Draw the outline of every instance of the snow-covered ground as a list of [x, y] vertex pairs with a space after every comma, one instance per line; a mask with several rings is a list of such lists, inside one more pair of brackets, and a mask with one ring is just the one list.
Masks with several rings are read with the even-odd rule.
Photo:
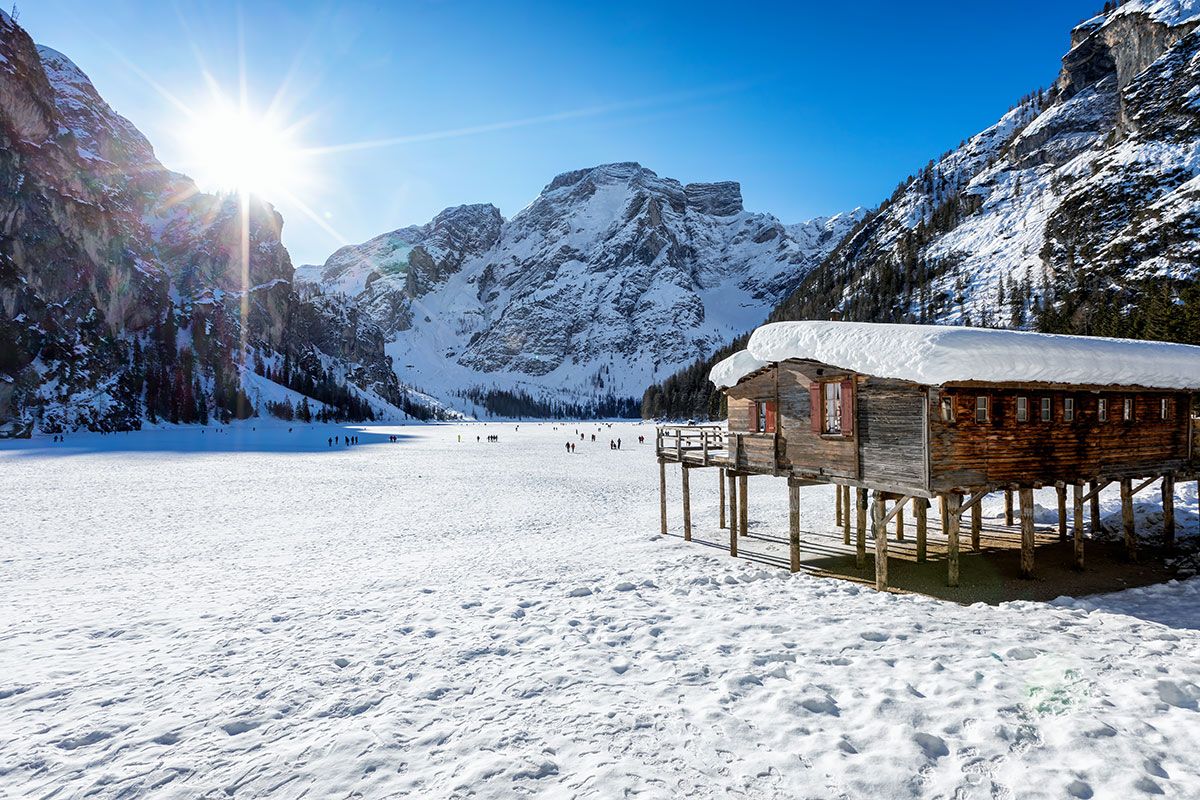
[[[1200, 789], [1200, 579], [1081, 600], [968, 607], [762, 567], [702, 546], [657, 537], [657, 475], [650, 427], [616, 424], [568, 455], [563, 446], [577, 426], [570, 423], [361, 429], [357, 447], [326, 444], [346, 429], [249, 425], [221, 434], [192, 429], [0, 444], [0, 797], [444, 797], [1063, 798], [1197, 797]], [[752, 480], [752, 525], [786, 530], [784, 481]], [[694, 480], [696, 526], [715, 529], [715, 480]], [[831, 524], [832, 498], [804, 488], [804, 527]]]

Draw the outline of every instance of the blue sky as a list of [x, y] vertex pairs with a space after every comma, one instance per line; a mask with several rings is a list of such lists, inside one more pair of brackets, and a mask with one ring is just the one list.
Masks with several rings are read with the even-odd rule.
[[163, 93], [195, 108], [205, 104], [205, 71], [231, 95], [237, 92], [241, 40], [250, 102], [265, 108], [277, 94], [287, 118], [303, 122], [297, 139], [309, 148], [414, 136], [417, 140], [329, 153], [305, 161], [309, 179], [297, 195], [324, 223], [312, 222], [286, 198], [272, 198], [286, 218], [284, 240], [297, 264], [323, 261], [338, 245], [427, 220], [447, 205], [490, 201], [511, 217], [559, 172], [604, 162], [633, 160], [681, 181], [740, 180], [746, 206], [791, 222], [883, 200], [905, 175], [994, 121], [1027, 91], [1053, 83], [1072, 26], [1102, 6], [1100, 0], [977, 2], [710, 3], [702, 2], [323, 2], [133, 2], [129, 0], [40, 0], [19, 4], [20, 20], [36, 41], [63, 51], [88, 73], [103, 96], [147, 135], [168, 167], [189, 164], [179, 112]]

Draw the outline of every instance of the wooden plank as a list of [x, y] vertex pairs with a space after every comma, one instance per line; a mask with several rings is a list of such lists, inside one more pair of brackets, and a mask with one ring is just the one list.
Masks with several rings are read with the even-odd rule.
[[961, 495], [952, 492], [946, 498], [948, 516], [947, 555], [947, 586], [952, 587], [957, 587], [959, 582], [959, 535], [961, 520], [960, 508], [961, 504]]
[[1066, 490], [1066, 485], [1060, 483], [1056, 487], [1058, 510], [1058, 529], [1060, 542], [1067, 542], [1067, 536]]
[[727, 527], [726, 512], [726, 492], [725, 488], [726, 472], [726, 468], [719, 468], [719, 526], [722, 530]]
[[1022, 578], [1031, 579], [1034, 573], [1034, 548], [1035, 542], [1033, 490], [1029, 488], [1021, 488], [1019, 491], [1020, 509], [1021, 535], [1020, 574]]
[[916, 556], [918, 563], [922, 563], [926, 561], [927, 557], [927, 517], [928, 501], [923, 498], [914, 498], [914, 504], [916, 523]]
[[905, 533], [904, 528], [904, 517], [903, 506], [907, 499], [898, 503], [897, 502], [895, 515], [896, 527], [896, 540], [900, 542], [904, 541], [904, 537]]
[[1165, 475], [1162, 479], [1161, 492], [1162, 496], [1164, 548], [1169, 552], [1173, 552], [1175, 547], [1175, 530], [1176, 526], [1174, 504], [1174, 493], [1175, 479], [1173, 475]]
[[872, 501], [872, 535], [875, 541], [875, 558], [876, 590], [885, 590], [888, 586], [888, 553], [887, 534], [885, 518], [885, 502], [882, 491], [874, 491]]
[[659, 460], [660, 474], [660, 535], [666, 536], [667, 532], [667, 508], [666, 485], [666, 461], [660, 458]]
[[856, 490], [856, 564], [859, 569], [865, 568], [865, 549], [866, 516], [867, 506], [867, 491], [861, 488]]
[[730, 555], [736, 557], [738, 548], [738, 507], [736, 477], [733, 472], [727, 472], [728, 489], [729, 511]]
[[843, 525], [843, 498], [840, 485], [834, 483], [836, 501], [835, 499], [835, 525], [839, 527]]
[[800, 571], [800, 486], [793, 482], [789, 481], [789, 559], [790, 571], [794, 573]]
[[971, 546], [973, 551], [979, 551], [981, 548], [981, 531], [982, 519], [981, 504], [976, 501], [970, 508], [971, 520], [970, 526]]
[[846, 485], [841, 487], [843, 495], [843, 507], [844, 511], [842, 523], [843, 525], [843, 543], [848, 547], [851, 543], [851, 491], [850, 486]]
[[690, 542], [692, 538], [690, 493], [689, 476], [690, 469], [685, 465], [681, 466], [682, 484], [683, 533], [684, 542]]
[[1004, 494], [1004, 507], [1005, 525], [1011, 527], [1014, 523], [1013, 491], [1010, 489], [1005, 489]]
[[744, 537], [748, 535], [748, 500], [747, 496], [748, 484], [748, 476], [742, 473], [739, 477], [739, 528], [740, 534]]
[[1090, 517], [1090, 523], [1089, 530], [1094, 538], [1099, 536], [1101, 529], [1101, 523], [1099, 497], [1100, 490], [1102, 488], [1097, 480], [1091, 480], [1089, 483], [1089, 492], [1087, 498], [1089, 503]]
[[1073, 542], [1074, 568], [1081, 571], [1084, 567], [1083, 514], [1083, 485], [1077, 482], [1073, 487]]
[[1120, 486], [1123, 532], [1127, 558], [1133, 562], [1137, 562], [1137, 550], [1136, 535], [1132, 501], [1133, 493], [1131, 479], [1125, 478], [1120, 481]]

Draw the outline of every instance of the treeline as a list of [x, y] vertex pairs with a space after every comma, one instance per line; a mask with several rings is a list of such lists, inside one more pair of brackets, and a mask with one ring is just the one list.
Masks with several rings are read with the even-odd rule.
[[[261, 353], [256, 350], [254, 365], [256, 374], [306, 396], [301, 404], [306, 416], [298, 416], [302, 411], [287, 400], [267, 403], [268, 413], [285, 420], [297, 419], [307, 422], [315, 419], [321, 422], [372, 421], [377, 418], [374, 408], [344, 383], [338, 380], [331, 368], [320, 369], [311, 367], [306, 370], [293, 363], [290, 353], [285, 354], [282, 359], [272, 359], [272, 364], [263, 359]], [[309, 396], [321, 405], [315, 413], [307, 406]], [[278, 360], [278, 366], [271, 365]]]
[[1200, 283], [1165, 280], [1139, 281], [1122, 288], [1114, 288], [1110, 280], [1094, 275], [1085, 285], [1068, 286], [1064, 280], [1053, 283], [1036, 310], [1034, 322], [1036, 328], [1044, 332], [1155, 340], [1200, 345]]
[[538, 399], [523, 391], [514, 391], [491, 388], [474, 387], [460, 393], [460, 396], [483, 408], [487, 417], [551, 419], [580, 419], [637, 418], [640, 410], [636, 398], [622, 398], [611, 395], [585, 403], [575, 403], [552, 399]]
[[647, 388], [642, 398], [641, 415], [643, 419], [663, 419], [680, 420], [687, 419], [708, 420], [723, 419], [727, 414], [724, 395], [714, 387], [708, 379], [709, 372], [715, 364], [746, 346], [750, 334], [745, 334], [720, 349], [708, 358], [695, 360], [692, 364], [661, 382]]

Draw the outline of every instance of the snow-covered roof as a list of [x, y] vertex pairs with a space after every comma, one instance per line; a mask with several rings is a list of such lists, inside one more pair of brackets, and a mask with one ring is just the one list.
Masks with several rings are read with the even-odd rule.
[[1184, 390], [1200, 390], [1200, 347], [1162, 342], [1047, 334], [982, 328], [820, 321], [803, 321], [766, 324], [752, 333], [747, 348], [714, 365], [709, 378], [719, 388], [729, 387], [766, 365], [789, 359], [806, 359], [858, 373], [934, 385], [970, 381], [1008, 383], [1048, 383], [1078, 385], [1112, 385]]

